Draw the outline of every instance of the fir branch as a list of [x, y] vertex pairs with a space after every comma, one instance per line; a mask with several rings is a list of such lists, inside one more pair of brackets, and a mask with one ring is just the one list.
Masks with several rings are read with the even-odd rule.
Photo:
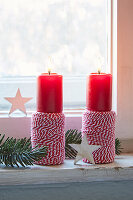
[[78, 133], [78, 130], [74, 129], [73, 130], [71, 129], [67, 131], [65, 135], [65, 157], [67, 158], [74, 159], [76, 157], [77, 153], [77, 152], [74, 148], [69, 145], [72, 144], [81, 144], [82, 138], [81, 132]]
[[[31, 139], [23, 138], [22, 139], [10, 138], [8, 137], [4, 142], [5, 135], [1, 135], [0, 133], [0, 164], [5, 164], [6, 166], [10, 166], [14, 167], [15, 166], [19, 167], [19, 164], [24, 167], [28, 165], [33, 165], [34, 161], [38, 161], [40, 160], [47, 155], [47, 147], [45, 146], [40, 148], [39, 149], [37, 145], [36, 147], [32, 149], [31, 143]], [[77, 155], [77, 151], [69, 145], [72, 144], [81, 144], [82, 138], [81, 132], [77, 132], [79, 131], [75, 129], [71, 129], [67, 131], [65, 135], [65, 150], [66, 158], [74, 159], [76, 156]], [[115, 150], [117, 155], [119, 155], [120, 154], [122, 149], [120, 140], [117, 137], [115, 140]]]
[[[77, 151], [69, 145], [72, 144], [81, 144], [82, 138], [81, 132], [78, 133], [78, 130], [74, 129], [73, 130], [71, 129], [67, 131], [65, 137], [65, 154], [66, 158], [73, 159], [76, 157], [77, 153]], [[115, 140], [115, 151], [118, 156], [120, 154], [122, 149], [121, 147], [121, 143], [119, 139], [117, 137]]]
[[123, 148], [121, 148], [121, 143], [119, 139], [117, 137], [115, 140], [115, 151], [116, 155], [120, 155], [121, 151]]
[[18, 139], [11, 137], [13, 138], [9, 138], [9, 136], [4, 142], [5, 135], [1, 135], [0, 133], [1, 140], [0, 138], [0, 164], [5, 164], [6, 166], [10, 166], [14, 167], [15, 166], [19, 167], [19, 164], [24, 167], [28, 165], [33, 165], [34, 161], [38, 161], [40, 160], [47, 155], [47, 149], [45, 146], [40, 148], [39, 149], [37, 145], [36, 147], [32, 149], [30, 137], [29, 139], [26, 138]]

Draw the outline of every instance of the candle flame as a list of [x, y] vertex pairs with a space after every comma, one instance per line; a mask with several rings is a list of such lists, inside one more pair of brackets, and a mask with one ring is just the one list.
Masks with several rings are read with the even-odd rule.
[[97, 62], [98, 70], [98, 74], [100, 74], [101, 73], [101, 69], [103, 65], [104, 61], [104, 56], [103, 58], [100, 54], [97, 58]]
[[102, 73], [101, 72], [101, 68], [99, 66], [98, 70], [98, 74]]
[[48, 67], [48, 73], [50, 76], [51, 71], [50, 67], [49, 69]]

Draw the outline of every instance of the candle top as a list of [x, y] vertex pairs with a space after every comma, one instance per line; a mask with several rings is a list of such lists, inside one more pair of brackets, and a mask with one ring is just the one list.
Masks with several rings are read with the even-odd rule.
[[57, 76], [55, 75], [60, 76], [62, 76], [56, 73], [47, 72], [49, 73], [47, 73], [41, 73], [42, 76], [49, 76], [47, 75], [52, 76], [50, 75]]
[[52, 73], [48, 72], [49, 73], [42, 73], [38, 76], [41, 77], [50, 77], [48, 78], [53, 77], [61, 77], [63, 76], [56, 73]]
[[41, 73], [41, 75], [45, 75], [43, 76], [48, 75], [50, 74], [51, 75], [59, 75], [56, 73], [51, 73], [51, 71], [48, 71], [48, 73]]
[[90, 75], [101, 75], [99, 76], [103, 75], [107, 75], [112, 76], [112, 74], [103, 73], [99, 72], [101, 73], [98, 72], [96, 73], [90, 73]]

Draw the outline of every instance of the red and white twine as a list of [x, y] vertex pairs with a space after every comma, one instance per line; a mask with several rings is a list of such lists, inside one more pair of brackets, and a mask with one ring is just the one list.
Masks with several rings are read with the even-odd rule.
[[65, 158], [65, 134], [64, 130], [65, 120], [65, 115], [62, 113], [45, 113], [37, 112], [32, 116], [31, 129], [31, 139], [32, 147], [34, 147], [37, 145], [40, 147], [45, 145], [46, 146], [48, 147], [47, 154], [47, 156], [41, 160], [34, 163], [44, 165], [54, 165], [63, 163]]
[[[93, 155], [95, 163], [109, 163], [114, 161], [115, 155], [115, 126], [116, 114], [114, 111], [104, 112], [98, 112], [86, 110], [83, 114], [82, 121], [82, 132], [83, 136], [85, 133], [87, 136], [88, 141], [90, 145], [101, 145], [102, 147], [97, 150], [93, 152]], [[83, 160], [83, 161], [88, 163], [90, 162], [86, 159]]]

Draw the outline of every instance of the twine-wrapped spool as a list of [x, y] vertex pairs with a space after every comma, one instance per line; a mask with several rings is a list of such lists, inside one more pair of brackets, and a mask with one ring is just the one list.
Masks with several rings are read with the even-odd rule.
[[[83, 136], [85, 134], [87, 135], [88, 143], [91, 145], [101, 145], [101, 148], [93, 152], [93, 156], [95, 163], [99, 164], [102, 163], [109, 163], [114, 161], [115, 155], [115, 126], [116, 114], [114, 111], [104, 112], [98, 112], [86, 110], [83, 114], [82, 121], [82, 132]], [[82, 160], [85, 162], [90, 163], [87, 159]]]
[[32, 115], [31, 130], [31, 139], [32, 147], [34, 147], [37, 145], [40, 147], [45, 145], [48, 149], [47, 150], [47, 156], [41, 160], [34, 163], [44, 165], [54, 165], [61, 164], [64, 162], [65, 156], [65, 134], [64, 130], [65, 120], [65, 115], [62, 113], [46, 113], [36, 112], [36, 113]]

